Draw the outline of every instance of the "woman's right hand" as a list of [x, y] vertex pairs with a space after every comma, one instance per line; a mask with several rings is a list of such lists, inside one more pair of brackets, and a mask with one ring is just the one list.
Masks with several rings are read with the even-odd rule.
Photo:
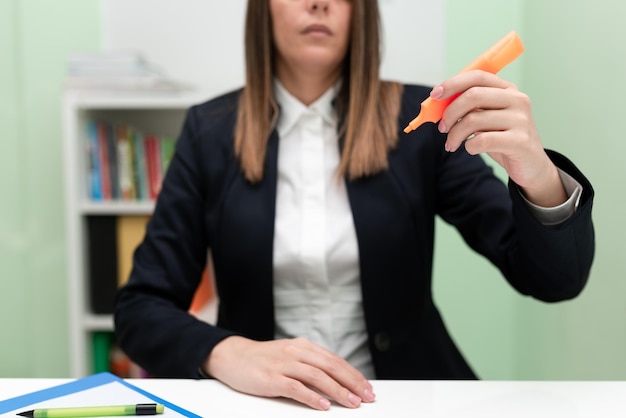
[[363, 402], [372, 402], [375, 398], [371, 385], [363, 375], [346, 361], [334, 353], [303, 338], [277, 340], [260, 342], [237, 336], [231, 336], [217, 344], [205, 362], [204, 369], [208, 374], [238, 391], [258, 396], [290, 398], [319, 410], [327, 410], [330, 406], [329, 398], [348, 408], [356, 408]]

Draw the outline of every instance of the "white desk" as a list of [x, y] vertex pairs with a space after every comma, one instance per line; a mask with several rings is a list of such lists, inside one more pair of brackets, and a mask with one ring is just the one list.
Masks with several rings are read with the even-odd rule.
[[[557, 382], [423, 381], [372, 381], [378, 400], [353, 410], [334, 405], [327, 412], [315, 411], [288, 400], [260, 398], [237, 393], [215, 380], [129, 379], [130, 383], [195, 413], [201, 416], [214, 418], [231, 417], [257, 418], [264, 417], [307, 417], [400, 418], [404, 417], [421, 418], [523, 417], [544, 418], [600, 418], [626, 417], [626, 382]], [[68, 379], [5, 379], [0, 379], [0, 400], [5, 399], [68, 382]]]

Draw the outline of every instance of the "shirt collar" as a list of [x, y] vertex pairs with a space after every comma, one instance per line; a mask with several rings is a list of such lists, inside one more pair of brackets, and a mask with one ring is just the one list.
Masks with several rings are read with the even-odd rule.
[[280, 112], [277, 124], [277, 128], [280, 135], [284, 135], [294, 127], [303, 114], [313, 111], [321, 116], [325, 122], [335, 125], [337, 121], [337, 116], [335, 112], [333, 104], [341, 85], [341, 79], [332, 86], [318, 99], [310, 105], [307, 106], [301, 102], [290, 93], [286, 89], [277, 79], [274, 79], [274, 93], [278, 104], [280, 108]]

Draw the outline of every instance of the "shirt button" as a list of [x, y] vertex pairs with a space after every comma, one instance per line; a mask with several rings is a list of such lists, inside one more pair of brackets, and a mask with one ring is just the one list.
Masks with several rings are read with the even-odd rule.
[[374, 339], [374, 344], [376, 348], [379, 352], [385, 352], [389, 350], [391, 344], [390, 343], [390, 338], [388, 334], [384, 332], [380, 332], [375, 334]]

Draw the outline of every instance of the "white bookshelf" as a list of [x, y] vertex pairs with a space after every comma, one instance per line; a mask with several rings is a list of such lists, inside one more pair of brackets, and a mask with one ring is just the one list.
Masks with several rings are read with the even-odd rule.
[[65, 203], [66, 222], [69, 331], [70, 371], [72, 377], [82, 377], [92, 373], [92, 352], [91, 339], [94, 332], [113, 331], [113, 315], [95, 315], [89, 305], [89, 288], [86, 219], [91, 216], [144, 215], [151, 214], [155, 203], [149, 201], [126, 202], [118, 201], [95, 202], [89, 199], [88, 180], [87, 132], [86, 123], [90, 118], [125, 123], [142, 131], [177, 137], [180, 132], [186, 111], [192, 105], [206, 100], [209, 96], [198, 92], [115, 92], [69, 91], [64, 94], [62, 108]]

